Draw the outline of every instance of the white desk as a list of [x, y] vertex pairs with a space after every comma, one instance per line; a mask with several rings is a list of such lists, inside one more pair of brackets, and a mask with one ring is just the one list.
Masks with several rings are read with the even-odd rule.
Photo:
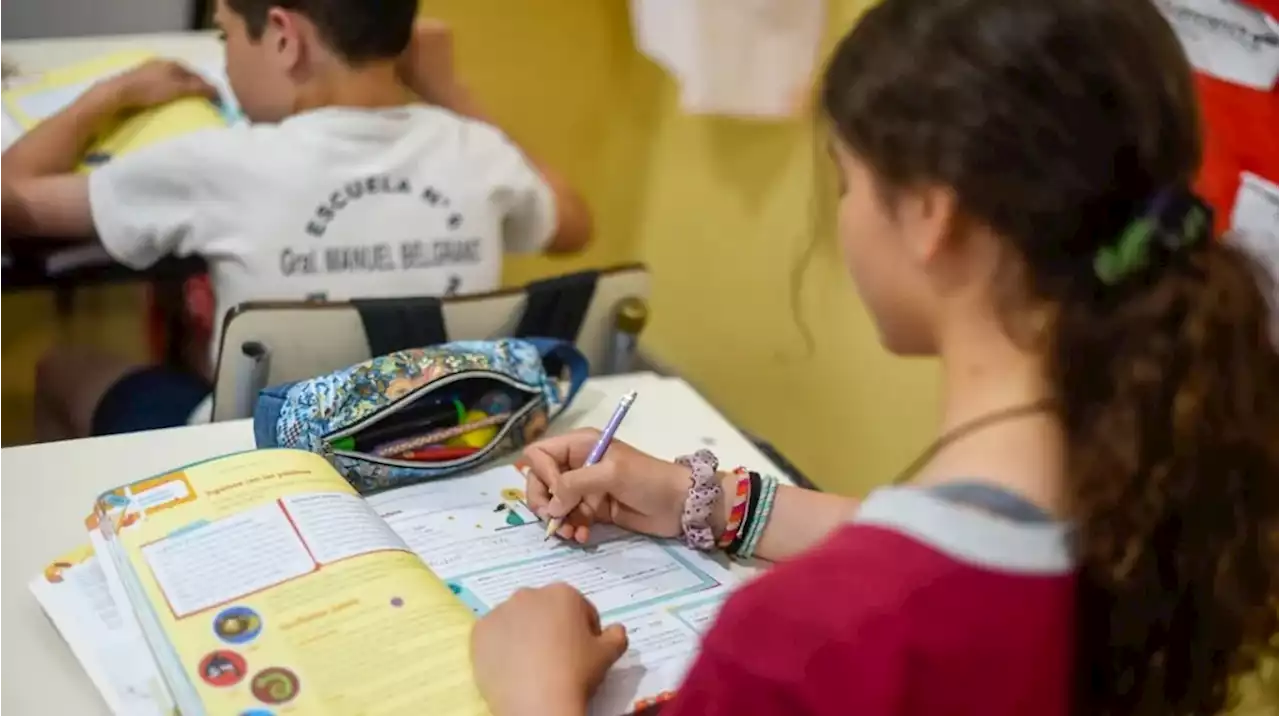
[[[5, 449], [0, 452], [0, 572], [3, 666], [2, 709], [12, 714], [107, 714], [104, 703], [42, 612], [26, 585], [56, 556], [87, 542], [83, 522], [97, 494], [119, 485], [206, 458], [255, 447], [249, 420]], [[638, 398], [617, 437], [658, 456], [671, 457], [708, 446], [728, 465], [744, 464], [781, 475], [734, 427], [683, 381], [647, 374], [591, 379], [566, 414], [554, 424], [553, 433], [606, 423], [622, 394], [632, 389], [640, 391]]]
[[108, 36], [18, 40], [10, 40], [3, 47], [3, 57], [14, 65], [18, 76], [27, 76], [88, 60], [114, 52], [143, 50], [162, 56], [197, 64], [221, 62], [224, 55], [222, 46], [214, 31]]

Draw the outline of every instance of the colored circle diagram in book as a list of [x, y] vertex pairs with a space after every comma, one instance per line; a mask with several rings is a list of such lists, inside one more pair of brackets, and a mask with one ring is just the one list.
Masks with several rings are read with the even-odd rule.
[[208, 654], [201, 660], [198, 670], [200, 678], [207, 683], [215, 687], [228, 687], [237, 684], [246, 676], [247, 666], [245, 659], [235, 652], [227, 650], [217, 650]]
[[281, 667], [268, 667], [254, 675], [250, 684], [250, 688], [255, 698], [264, 703], [271, 704], [284, 704], [295, 698], [300, 689], [300, 684], [298, 678], [291, 670]]
[[262, 619], [258, 613], [246, 606], [233, 606], [219, 612], [215, 617], [213, 623], [213, 629], [218, 638], [227, 643], [238, 644], [246, 643], [254, 639], [261, 632], [263, 625]]

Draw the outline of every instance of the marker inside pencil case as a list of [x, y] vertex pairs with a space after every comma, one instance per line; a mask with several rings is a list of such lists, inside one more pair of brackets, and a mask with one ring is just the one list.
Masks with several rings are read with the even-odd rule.
[[407, 451], [393, 456], [398, 459], [420, 462], [437, 462], [458, 459], [471, 456], [479, 452], [483, 448], [475, 447], [449, 446], [443, 445], [432, 445], [420, 449]]
[[479, 420], [432, 431], [415, 437], [406, 438], [383, 444], [376, 447], [371, 451], [374, 455], [385, 457], [391, 457], [426, 446], [445, 442], [471, 432], [503, 424], [512, 417], [512, 413], [508, 412], [486, 417]]
[[[448, 376], [409, 390], [401, 397], [343, 429], [325, 436], [326, 448], [339, 457], [355, 458], [391, 466], [408, 467], [423, 467], [422, 461], [397, 459], [396, 455], [417, 447], [417, 441], [409, 445], [391, 445], [412, 438], [422, 438], [438, 430], [457, 427], [463, 422], [475, 422], [466, 418], [484, 408], [487, 413], [502, 408], [501, 413], [492, 415], [495, 424], [478, 427], [471, 424], [459, 431], [468, 435], [468, 441], [458, 440], [452, 432], [436, 442], [449, 442], [454, 446], [482, 447], [477, 453], [460, 458], [435, 462], [432, 468], [481, 459], [533, 410], [544, 403], [541, 389], [496, 372], [477, 369]], [[486, 431], [483, 445], [476, 444], [478, 430]]]

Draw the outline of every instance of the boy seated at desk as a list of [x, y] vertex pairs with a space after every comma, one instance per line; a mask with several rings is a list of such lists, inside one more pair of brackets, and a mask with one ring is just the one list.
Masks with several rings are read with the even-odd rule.
[[[415, 22], [417, 0], [219, 0], [214, 17], [225, 43], [227, 77], [251, 125], [194, 134], [115, 159], [88, 175], [72, 173], [94, 133], [121, 113], [215, 90], [175, 62], [155, 61], [96, 85], [61, 113], [43, 122], [3, 154], [3, 227], [6, 234], [96, 238], [117, 261], [141, 269], [169, 254], [199, 254], [207, 259], [217, 304], [212, 353], [216, 362], [222, 315], [242, 301], [267, 299], [368, 298], [488, 291], [499, 287], [503, 252], [572, 251], [588, 241], [591, 219], [583, 201], [554, 171], [530, 158], [499, 130], [486, 123], [453, 73], [451, 36], [439, 23]], [[209, 377], [156, 366], [141, 366], [85, 349], [62, 348], [44, 357], [37, 373], [37, 434], [45, 440], [181, 425], [208, 409]]]

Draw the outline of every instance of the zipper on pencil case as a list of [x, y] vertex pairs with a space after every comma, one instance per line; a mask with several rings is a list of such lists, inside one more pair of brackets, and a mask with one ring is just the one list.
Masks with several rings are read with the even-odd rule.
[[[459, 465], [482, 458], [493, 450], [507, 435], [519, 419], [544, 402], [541, 389], [514, 379], [500, 373], [484, 370], [471, 370], [446, 377], [415, 389], [379, 411], [349, 426], [323, 435], [321, 439], [324, 451], [334, 455], [390, 466], [438, 469]], [[336, 449], [332, 444], [344, 438], [350, 437], [391, 417], [436, 390], [464, 380], [485, 377], [532, 396], [526, 404], [513, 412], [511, 416], [501, 427], [493, 439], [476, 453], [452, 460], [435, 462], [412, 461], [385, 457], [366, 452]]]

